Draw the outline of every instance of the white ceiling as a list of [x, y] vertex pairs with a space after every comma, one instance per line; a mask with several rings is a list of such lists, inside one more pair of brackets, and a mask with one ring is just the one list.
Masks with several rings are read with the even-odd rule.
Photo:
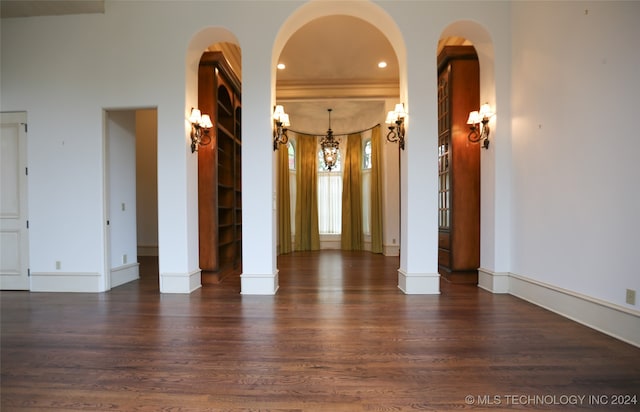
[[[308, 23], [295, 32], [287, 42], [277, 61], [286, 65], [286, 69], [277, 71], [276, 92], [277, 102], [283, 104], [290, 117], [292, 124], [291, 128], [295, 130], [297, 121], [303, 124], [325, 124], [328, 119], [328, 108], [333, 109], [331, 115], [334, 124], [341, 125], [340, 119], [371, 117], [372, 110], [377, 107], [380, 113], [384, 113], [384, 105], [379, 104], [386, 98], [397, 98], [399, 94], [399, 70], [398, 61], [392, 46], [383, 34], [374, 26], [363, 20], [350, 16], [337, 15], [319, 18]], [[380, 61], [386, 61], [387, 67], [382, 69], [377, 66]], [[380, 121], [375, 119], [367, 121], [374, 124]], [[303, 130], [311, 133], [318, 130]]]
[[[397, 58], [391, 45], [384, 35], [374, 26], [360, 19], [351, 16], [335, 15], [316, 19], [303, 26], [288, 40], [279, 57], [279, 62], [286, 64], [286, 69], [277, 71], [277, 84], [298, 83], [328, 85], [353, 81], [361, 83], [399, 82], [399, 72]], [[388, 66], [382, 70], [376, 66], [381, 61], [387, 62]]]
[[5, 18], [56, 15], [80, 14], [99, 13], [104, 13], [104, 0], [0, 0], [0, 17]]

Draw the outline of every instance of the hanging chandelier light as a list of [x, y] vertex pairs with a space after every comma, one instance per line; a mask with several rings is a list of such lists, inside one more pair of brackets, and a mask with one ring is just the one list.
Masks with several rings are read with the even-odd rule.
[[329, 127], [326, 135], [322, 137], [322, 139], [320, 143], [323, 155], [323, 159], [326, 167], [330, 172], [335, 165], [338, 159], [339, 151], [339, 141], [334, 137], [333, 132], [331, 128], [331, 113], [332, 109], [330, 108], [326, 110], [328, 110], [329, 114]]

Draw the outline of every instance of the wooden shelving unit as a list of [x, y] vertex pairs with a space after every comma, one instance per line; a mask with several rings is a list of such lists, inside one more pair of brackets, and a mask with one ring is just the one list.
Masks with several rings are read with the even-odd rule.
[[199, 67], [198, 105], [202, 112], [210, 114], [214, 126], [211, 130], [212, 140], [210, 144], [199, 148], [198, 154], [199, 227], [200, 242], [199, 247], [203, 284], [218, 283], [227, 276], [241, 274], [242, 251], [241, 127], [241, 87], [240, 82], [221, 52], [207, 52], [202, 55]]

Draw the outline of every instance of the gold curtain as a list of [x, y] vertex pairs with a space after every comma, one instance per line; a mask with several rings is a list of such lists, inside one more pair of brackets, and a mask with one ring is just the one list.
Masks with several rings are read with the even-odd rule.
[[382, 174], [381, 145], [381, 126], [378, 125], [372, 129], [371, 144], [371, 161], [372, 165], [371, 172], [371, 195], [370, 204], [371, 206], [370, 213], [371, 252], [375, 253], [383, 253], [383, 228], [382, 205]]
[[278, 212], [277, 216], [278, 220], [278, 254], [284, 254], [292, 251], [291, 232], [290, 193], [290, 173], [289, 168], [288, 145], [280, 145], [277, 151], [277, 208]]
[[296, 199], [295, 222], [295, 239], [294, 250], [319, 250], [320, 246], [318, 220], [317, 179], [318, 159], [316, 137], [299, 135], [297, 139], [296, 168]]
[[346, 154], [343, 158], [343, 183], [342, 206], [342, 228], [341, 241], [343, 250], [362, 250], [364, 245], [363, 235], [362, 196], [362, 181], [361, 177], [362, 161], [362, 139], [360, 134], [352, 134], [348, 136]]

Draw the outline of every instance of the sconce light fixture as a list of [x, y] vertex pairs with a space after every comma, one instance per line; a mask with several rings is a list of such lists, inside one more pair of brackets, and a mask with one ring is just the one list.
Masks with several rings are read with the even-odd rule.
[[273, 149], [274, 151], [278, 149], [278, 144], [286, 145], [288, 141], [288, 137], [286, 133], [290, 124], [289, 119], [289, 115], [285, 113], [282, 105], [276, 105], [274, 109], [273, 117], [274, 121], [273, 140]]
[[470, 112], [467, 122], [470, 126], [471, 131], [468, 135], [468, 140], [473, 143], [482, 142], [482, 146], [484, 149], [488, 149], [490, 141], [489, 140], [490, 128], [488, 124], [491, 117], [495, 115], [488, 103], [482, 104], [479, 110]]
[[208, 114], [201, 114], [200, 109], [192, 108], [189, 120], [192, 126], [191, 135], [191, 149], [192, 153], [198, 150], [198, 145], [207, 145], [211, 142], [211, 138], [209, 135], [209, 128], [214, 127]]
[[334, 137], [333, 132], [331, 128], [331, 113], [332, 109], [330, 108], [326, 110], [328, 110], [329, 116], [329, 126], [326, 135], [321, 138], [320, 145], [322, 150], [324, 163], [326, 167], [330, 172], [335, 165], [338, 159], [339, 151], [339, 147], [340, 141]]
[[407, 115], [405, 111], [402, 103], [397, 103], [393, 111], [389, 111], [386, 119], [385, 123], [389, 125], [389, 131], [386, 137], [387, 141], [394, 143], [398, 141], [400, 149], [404, 150], [404, 137], [405, 135], [404, 120]]

